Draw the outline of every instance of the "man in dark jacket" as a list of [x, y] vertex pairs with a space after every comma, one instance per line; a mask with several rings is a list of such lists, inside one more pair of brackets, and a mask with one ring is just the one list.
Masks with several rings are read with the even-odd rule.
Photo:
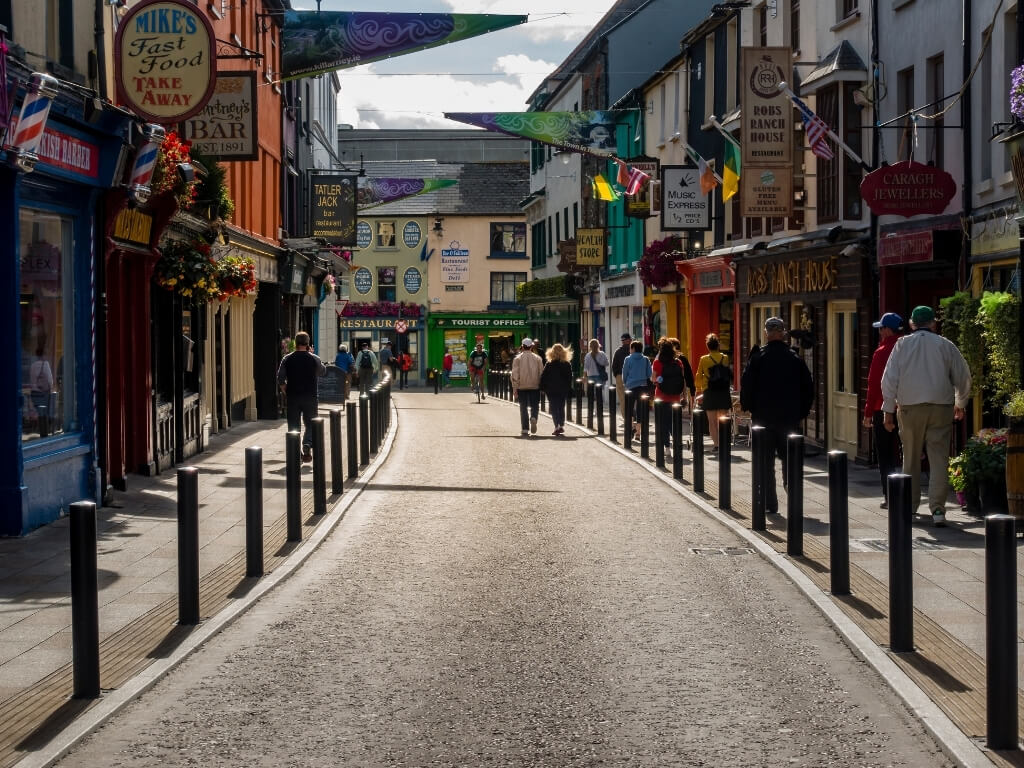
[[611, 372], [617, 395], [621, 418], [625, 420], [626, 406], [625, 387], [623, 382], [622, 373], [623, 364], [626, 358], [631, 353], [631, 348], [632, 337], [628, 332], [622, 334], [620, 338], [621, 343], [619, 348], [614, 353], [611, 362]]
[[302, 441], [302, 461], [307, 462], [312, 461], [312, 443], [311, 420], [317, 416], [318, 404], [318, 394], [317, 379], [326, 373], [326, 367], [319, 357], [312, 353], [308, 332], [298, 332], [295, 336], [295, 350], [284, 357], [280, 364], [277, 377], [280, 388], [287, 394], [287, 418], [289, 430], [298, 431], [304, 421], [305, 431]]
[[758, 355], [752, 356], [741, 378], [741, 408], [751, 413], [753, 425], [766, 427], [766, 439], [772, 455], [770, 471], [766, 479], [766, 512], [778, 513], [774, 455], [778, 455], [782, 462], [783, 480], [785, 486], [787, 466], [787, 438], [789, 434], [801, 434], [800, 423], [810, 411], [814, 395], [811, 373], [801, 358], [795, 354], [785, 342], [786, 330], [784, 321], [776, 317], [767, 318], [764, 326], [766, 342]]

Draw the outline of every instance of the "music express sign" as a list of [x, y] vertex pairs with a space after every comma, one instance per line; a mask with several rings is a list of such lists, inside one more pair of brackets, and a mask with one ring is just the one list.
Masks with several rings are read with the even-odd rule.
[[145, 0], [129, 11], [120, 24], [115, 40], [115, 77], [119, 99], [133, 111], [149, 121], [166, 125], [175, 124], [201, 112], [211, 97], [216, 82], [215, 65], [215, 36], [209, 21], [199, 7], [183, 0]]

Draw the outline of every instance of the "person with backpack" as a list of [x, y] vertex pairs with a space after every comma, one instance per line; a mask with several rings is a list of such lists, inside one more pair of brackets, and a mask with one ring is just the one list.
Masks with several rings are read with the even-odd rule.
[[[689, 398], [683, 400], [687, 387], [693, 392], [693, 375], [685, 358], [677, 356], [672, 339], [664, 339], [659, 342], [658, 351], [651, 367], [655, 384], [655, 398], [669, 404], [689, 402]], [[661, 420], [660, 427], [663, 443], [668, 451], [671, 445], [672, 412], [670, 407], [655, 411], [656, 418]]]
[[718, 447], [718, 431], [716, 427], [720, 418], [728, 416], [732, 408], [732, 397], [731, 393], [732, 375], [729, 356], [721, 352], [719, 339], [715, 333], [709, 333], [706, 338], [707, 354], [700, 358], [696, 375], [696, 385], [701, 397], [702, 407], [708, 419], [712, 441], [717, 453]]
[[639, 341], [632, 341], [629, 346], [630, 353], [622, 363], [622, 378], [624, 386], [624, 390], [632, 394], [635, 409], [633, 426], [635, 438], [639, 440], [640, 434], [641, 400], [642, 396], [648, 394], [650, 390], [650, 382], [653, 376], [652, 362], [643, 353], [643, 343]]
[[379, 369], [379, 362], [376, 355], [371, 350], [367, 341], [362, 341], [360, 345], [360, 350], [356, 358], [356, 365], [358, 373], [359, 387], [360, 395], [365, 394], [372, 387], [374, 376]]

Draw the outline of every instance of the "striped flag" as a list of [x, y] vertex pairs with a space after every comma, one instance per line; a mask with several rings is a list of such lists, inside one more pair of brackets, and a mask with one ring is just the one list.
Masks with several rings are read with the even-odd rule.
[[741, 159], [739, 146], [732, 141], [727, 139], [724, 146], [724, 162], [722, 196], [723, 202], [730, 200], [739, 191], [739, 181], [741, 174]]
[[830, 132], [828, 125], [818, 116], [799, 98], [790, 92], [790, 96], [800, 113], [810, 149], [815, 156], [828, 161], [834, 157], [834, 153], [826, 140]]
[[592, 181], [594, 195], [598, 200], [607, 201], [615, 201], [620, 198], [615, 192], [607, 180], [599, 173]]
[[616, 181], [617, 184], [622, 187], [627, 187], [629, 182], [629, 171], [625, 162], [617, 159], [615, 161], [618, 166]]
[[630, 169], [628, 180], [625, 191], [626, 195], [632, 196], [637, 194], [650, 177], [650, 175], [636, 168]]
[[698, 165], [699, 179], [701, 191], [702, 195], [707, 195], [717, 187], [718, 183], [713, 171], [707, 162], [703, 157], [699, 157]]

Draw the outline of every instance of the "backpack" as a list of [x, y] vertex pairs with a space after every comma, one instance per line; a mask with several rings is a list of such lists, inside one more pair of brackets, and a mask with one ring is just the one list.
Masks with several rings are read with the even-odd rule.
[[662, 363], [661, 376], [662, 380], [658, 386], [662, 393], [669, 395], [677, 395], [682, 393], [684, 389], [684, 374], [682, 364], [677, 360], [670, 363]]
[[729, 390], [732, 380], [732, 373], [729, 367], [720, 360], [709, 369], [707, 375], [707, 388], [717, 390]]
[[366, 351], [360, 352], [359, 368], [364, 369], [373, 369], [373, 361], [371, 355]]

